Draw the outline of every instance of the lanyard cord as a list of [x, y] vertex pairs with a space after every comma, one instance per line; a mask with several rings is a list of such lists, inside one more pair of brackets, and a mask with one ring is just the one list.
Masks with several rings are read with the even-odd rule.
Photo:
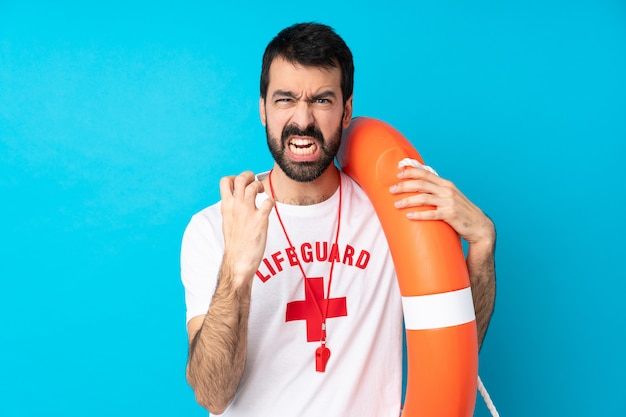
[[[327, 296], [325, 304], [324, 312], [315, 297], [308, 281], [301, 262], [289, 237], [279, 212], [277, 203], [274, 207], [277, 217], [287, 240], [291, 248], [293, 248], [299, 267], [304, 278], [305, 291], [307, 291], [314, 301], [318, 311], [322, 320], [322, 332], [321, 341], [324, 345], [326, 341], [326, 320], [329, 302], [327, 300], [330, 299], [330, 292], [335, 261], [335, 255], [332, 259], [329, 274], [329, 278], [327, 286]], [[335, 244], [329, 249], [329, 256], [333, 255], [333, 248], [338, 249], [338, 239], [340, 230], [341, 220], [342, 196], [342, 186], [341, 175], [339, 172], [339, 193], [338, 216], [336, 233], [335, 238]], [[269, 172], [269, 183], [272, 196], [275, 200], [275, 194], [272, 181], [272, 177], [273, 169]]]

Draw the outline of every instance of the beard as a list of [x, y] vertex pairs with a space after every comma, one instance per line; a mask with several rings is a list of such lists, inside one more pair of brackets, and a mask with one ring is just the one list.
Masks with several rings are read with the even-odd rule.
[[[328, 167], [332, 164], [337, 153], [340, 145], [342, 133], [341, 123], [335, 132], [329, 140], [325, 139], [322, 133], [316, 126], [312, 125], [303, 130], [293, 125], [288, 125], [284, 127], [281, 135], [280, 141], [271, 134], [266, 123], [266, 135], [268, 147], [274, 159], [283, 172], [291, 179], [298, 182], [309, 182], [313, 181], [323, 174]], [[316, 139], [319, 145], [320, 156], [317, 161], [313, 161], [293, 162], [288, 159], [286, 150], [289, 145], [289, 138], [292, 136], [299, 136], [310, 137]]]

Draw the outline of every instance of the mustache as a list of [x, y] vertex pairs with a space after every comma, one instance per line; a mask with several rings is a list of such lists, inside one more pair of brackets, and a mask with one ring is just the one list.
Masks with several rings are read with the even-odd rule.
[[320, 130], [316, 126], [312, 125], [303, 130], [298, 127], [294, 125], [287, 125], [283, 130], [281, 136], [282, 143], [286, 142], [290, 136], [300, 136], [311, 137], [317, 140], [322, 144], [325, 142], [324, 136]]

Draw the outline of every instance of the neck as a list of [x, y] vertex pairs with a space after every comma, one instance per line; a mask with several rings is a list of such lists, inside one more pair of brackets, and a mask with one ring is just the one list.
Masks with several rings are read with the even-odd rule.
[[[275, 194], [275, 200], [281, 203], [295, 205], [310, 205], [319, 203], [325, 201], [333, 195], [339, 186], [339, 171], [335, 165], [331, 164], [322, 175], [313, 181], [304, 183], [295, 181], [286, 176], [284, 172], [275, 164], [274, 168], [271, 173], [273, 189]], [[263, 180], [263, 184], [267, 193], [271, 195], [269, 180], [269, 176]]]

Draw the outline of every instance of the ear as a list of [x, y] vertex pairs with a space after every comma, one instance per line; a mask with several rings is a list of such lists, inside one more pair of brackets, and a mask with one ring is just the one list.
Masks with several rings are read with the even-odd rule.
[[266, 126], [266, 115], [265, 104], [265, 100], [262, 96], [259, 101], [259, 109], [261, 121], [263, 126]]
[[352, 109], [353, 95], [351, 95], [347, 101], [344, 107], [343, 119], [342, 120], [342, 125], [344, 129], [348, 127], [352, 119]]

